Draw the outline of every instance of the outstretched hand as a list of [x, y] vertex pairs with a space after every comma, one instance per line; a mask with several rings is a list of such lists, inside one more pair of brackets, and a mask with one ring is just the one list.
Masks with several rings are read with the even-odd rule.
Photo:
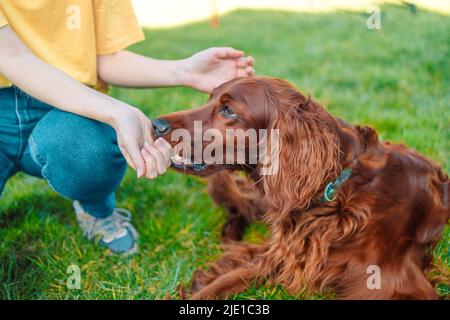
[[254, 61], [253, 57], [249, 56], [244, 56], [244, 52], [228, 47], [223, 48], [210, 48], [195, 54], [186, 60], [184, 73], [185, 75], [185, 85], [204, 92], [210, 92], [216, 87], [225, 82], [233, 79], [237, 77], [253, 76], [255, 72], [253, 67]]

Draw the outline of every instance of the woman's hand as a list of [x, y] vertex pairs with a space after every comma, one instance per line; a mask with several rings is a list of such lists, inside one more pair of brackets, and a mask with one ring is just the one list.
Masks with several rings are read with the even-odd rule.
[[225, 82], [238, 77], [253, 76], [255, 71], [253, 67], [254, 60], [251, 56], [245, 57], [243, 52], [232, 48], [211, 48], [206, 50], [199, 52], [183, 61], [182, 70], [183, 77], [182, 84], [204, 92], [210, 92], [216, 87]]
[[152, 125], [150, 120], [139, 109], [129, 106], [120, 106], [115, 114], [112, 125], [116, 131], [119, 147], [129, 166], [136, 170], [138, 178], [144, 176], [150, 179], [154, 179], [159, 175], [163, 174], [171, 164], [171, 147], [169, 143], [160, 137], [153, 143], [152, 132]]

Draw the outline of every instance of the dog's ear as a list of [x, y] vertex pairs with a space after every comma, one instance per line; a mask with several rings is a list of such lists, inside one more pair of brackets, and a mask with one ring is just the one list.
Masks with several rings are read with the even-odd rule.
[[[269, 125], [269, 133], [274, 130], [278, 132], [278, 141], [267, 143], [267, 150], [266, 155], [270, 155], [270, 161], [274, 161], [274, 171], [262, 176], [263, 185], [266, 197], [272, 208], [265, 218], [270, 222], [281, 221], [293, 211], [300, 212], [308, 207], [313, 198], [317, 194], [327, 181], [334, 179], [339, 171], [340, 144], [336, 131], [337, 121], [317, 103], [297, 92], [297, 94], [292, 95], [287, 99], [278, 99], [278, 105]], [[278, 152], [273, 152], [274, 148], [278, 148]]]

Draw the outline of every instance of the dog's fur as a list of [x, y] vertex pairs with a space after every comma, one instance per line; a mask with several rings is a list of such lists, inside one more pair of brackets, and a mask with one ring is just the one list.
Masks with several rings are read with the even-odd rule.
[[[266, 281], [284, 286], [293, 295], [307, 289], [318, 292], [333, 292], [341, 299], [437, 299], [434, 288], [426, 276], [431, 266], [432, 252], [450, 216], [449, 203], [449, 179], [433, 161], [402, 145], [381, 142], [373, 129], [363, 126], [354, 126], [332, 116], [318, 103], [306, 97], [288, 82], [273, 78], [253, 77], [233, 80], [217, 88], [203, 107], [162, 116], [174, 128], [184, 128], [192, 131], [194, 119], [203, 121], [203, 129], [216, 128], [224, 132], [226, 128], [278, 129], [280, 134], [279, 171], [273, 175], [261, 176], [258, 165], [210, 165], [200, 172], [193, 172], [188, 166], [182, 169], [186, 173], [210, 176], [209, 190], [215, 201], [226, 206], [230, 212], [230, 218], [223, 231], [223, 240], [241, 239], [244, 227], [252, 220], [262, 217], [269, 227], [271, 236], [264, 244], [233, 243], [220, 259], [210, 265], [207, 271], [200, 271], [194, 276], [191, 299], [222, 298], [244, 290], [251, 284]], [[339, 187], [337, 199], [330, 202], [321, 200], [327, 183], [336, 179], [345, 167], [353, 170], [350, 178]], [[369, 289], [367, 282], [373, 265], [378, 266], [381, 273], [381, 288]], [[238, 115], [238, 119], [226, 119], [220, 112], [225, 104]], [[249, 175], [247, 179], [225, 170], [243, 170]], [[170, 141], [170, 133], [165, 138]]]

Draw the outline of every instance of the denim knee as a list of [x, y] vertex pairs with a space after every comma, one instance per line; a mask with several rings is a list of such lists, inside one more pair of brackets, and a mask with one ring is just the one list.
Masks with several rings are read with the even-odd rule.
[[119, 185], [124, 175], [126, 168], [126, 163], [117, 145], [115, 130], [108, 125], [70, 113], [57, 110], [53, 110], [43, 117], [33, 130], [29, 140], [30, 153], [33, 159], [41, 168], [42, 175], [53, 189], [64, 196], [74, 200], [89, 201], [108, 197]]

